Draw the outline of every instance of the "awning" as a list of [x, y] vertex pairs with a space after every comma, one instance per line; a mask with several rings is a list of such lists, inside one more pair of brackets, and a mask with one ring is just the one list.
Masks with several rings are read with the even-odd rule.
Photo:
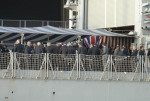
[[35, 27], [26, 28], [12, 27], [2, 27], [1, 25], [0, 30], [0, 32], [7, 33], [22, 33], [27, 34], [25, 33], [34, 34], [54, 34], [69, 35], [88, 35], [103, 36], [114, 36], [125, 37], [126, 35], [116, 33], [105, 31], [107, 30], [101, 29], [97, 29], [93, 30], [87, 29], [71, 29], [59, 28], [51, 26]]

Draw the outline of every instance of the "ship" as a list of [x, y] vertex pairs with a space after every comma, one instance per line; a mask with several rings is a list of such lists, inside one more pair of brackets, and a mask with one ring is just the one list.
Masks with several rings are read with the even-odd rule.
[[[149, 101], [149, 94], [150, 88], [149, 84], [150, 78], [150, 56], [137, 56], [129, 57], [125, 56], [103, 55], [94, 56], [88, 55], [79, 54], [77, 53], [63, 56], [59, 54], [41, 53], [43, 54], [30, 54], [18, 53], [11, 51], [8, 53], [0, 53], [0, 85], [1, 83], [0, 92], [0, 101], [67, 101], [132, 101]], [[83, 35], [85, 35], [84, 39], [85, 38], [99, 36], [98, 38], [103, 40], [107, 45], [116, 47], [118, 43], [121, 46], [129, 44], [127, 46], [133, 45], [138, 48], [144, 44], [147, 53], [150, 44], [149, 39], [149, 12], [150, 0], [134, 0], [135, 4], [135, 17], [134, 30], [124, 34], [122, 33], [117, 33], [114, 30], [117, 23], [110, 27], [109, 25], [107, 28], [107, 20], [106, 18], [104, 26], [98, 28], [92, 29], [93, 25], [89, 30], [87, 27], [86, 9], [88, 8], [88, 0], [67, 0], [66, 5], [63, 6], [69, 10], [70, 14], [69, 25], [69, 29], [63, 28], [53, 27], [48, 24], [44, 26], [29, 27], [25, 26], [25, 27], [0, 26], [0, 40], [4, 42], [9, 40], [13, 41], [20, 38], [22, 45], [26, 39], [30, 40], [31, 39], [35, 41], [40, 40], [44, 40], [49, 41], [53, 38], [58, 41], [62, 38], [69, 38], [68, 43], [72, 40], [77, 41], [81, 41]], [[104, 2], [105, 13], [107, 10], [107, 3], [114, 1], [114, 8], [118, 1], [124, 1], [123, 5], [134, 1], [128, 0], [92, 0], [98, 2]], [[74, 14], [79, 14], [75, 17]], [[117, 16], [114, 21], [117, 21]], [[66, 36], [71, 35], [70, 38]], [[1, 25], [4, 23], [1, 21]], [[15, 34], [13, 37], [13, 32]], [[107, 13], [104, 14], [107, 16]], [[123, 20], [124, 22], [127, 20]], [[90, 27], [91, 25], [87, 26]], [[55, 34], [57, 35], [50, 35]], [[59, 37], [60, 39], [56, 38]]]

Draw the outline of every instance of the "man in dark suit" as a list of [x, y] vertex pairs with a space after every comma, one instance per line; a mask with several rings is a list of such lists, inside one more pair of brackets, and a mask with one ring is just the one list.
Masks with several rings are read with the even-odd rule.
[[85, 54], [86, 55], [87, 54], [87, 50], [86, 47], [85, 47], [80, 43], [77, 45], [79, 46], [78, 50], [78, 54]]
[[143, 55], [145, 55], [145, 51], [144, 46], [141, 46], [139, 51], [139, 55], [145, 56]]
[[21, 45], [20, 40], [17, 40], [14, 46], [14, 52], [23, 53], [24, 48], [22, 44]]
[[54, 54], [60, 54], [60, 50], [61, 46], [58, 42], [55, 47], [54, 45]]
[[119, 56], [125, 56], [124, 52], [124, 48], [122, 47], [120, 47], [120, 49], [118, 53], [116, 54]]
[[88, 49], [88, 53], [86, 54], [91, 55], [92, 55], [92, 50], [93, 44], [90, 44], [90, 48]]
[[60, 50], [60, 54], [64, 54], [64, 55], [68, 53], [67, 47], [65, 43], [64, 46], [63, 44]]
[[30, 41], [29, 42], [28, 40], [27, 45], [25, 49], [25, 54], [32, 54], [33, 48], [30, 46], [32, 45]]
[[3, 52], [9, 52], [8, 48], [7, 50], [7, 45], [4, 45], [2, 51]]
[[132, 56], [137, 56], [138, 52], [135, 46], [132, 46], [131, 55]]
[[52, 46], [50, 42], [47, 42], [46, 52], [49, 53], [53, 54], [54, 52], [54, 47]]
[[104, 43], [102, 44], [102, 48], [103, 50], [102, 55], [107, 55], [108, 53], [108, 46]]
[[74, 48], [70, 42], [67, 48], [68, 50], [68, 54], [75, 54], [76, 52], [75, 46]]
[[43, 53], [43, 47], [42, 47], [40, 42], [37, 42], [37, 46], [35, 48], [35, 54], [38, 54]]
[[96, 45], [96, 43], [93, 48], [92, 46], [92, 55], [99, 55], [99, 49]]
[[118, 56], [116, 58], [116, 62], [115, 60], [116, 66], [116, 70], [119, 72], [126, 72], [127, 68], [127, 65], [128, 61], [127, 63], [128, 60], [125, 54], [124, 53], [124, 47], [120, 47], [120, 49], [117, 54]]
[[135, 46], [131, 46], [131, 53], [129, 57], [130, 61], [130, 64], [131, 66], [128, 71], [130, 71], [135, 72], [137, 63], [137, 56], [138, 52]]
[[123, 45], [124, 50], [123, 51], [124, 55], [128, 56], [129, 54], [129, 50], [124, 46]]

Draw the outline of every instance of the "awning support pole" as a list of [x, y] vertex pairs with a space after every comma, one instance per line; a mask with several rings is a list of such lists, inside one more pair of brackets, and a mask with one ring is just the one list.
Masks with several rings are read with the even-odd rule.
[[21, 33], [21, 44], [23, 44], [24, 37], [24, 33]]

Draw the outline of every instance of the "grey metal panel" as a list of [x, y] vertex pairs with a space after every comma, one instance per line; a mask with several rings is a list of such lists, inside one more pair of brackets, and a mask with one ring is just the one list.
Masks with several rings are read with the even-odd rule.
[[100, 28], [115, 27], [124, 26], [135, 25], [135, 4], [136, 0], [89, 0], [88, 3], [88, 27], [89, 29]]
[[150, 97], [149, 95], [150, 91], [150, 86], [149, 82], [134, 82], [108, 81], [80, 81], [52, 80], [16, 80], [0, 79], [0, 85], [1, 83], [0, 90], [0, 101], [149, 101]]

